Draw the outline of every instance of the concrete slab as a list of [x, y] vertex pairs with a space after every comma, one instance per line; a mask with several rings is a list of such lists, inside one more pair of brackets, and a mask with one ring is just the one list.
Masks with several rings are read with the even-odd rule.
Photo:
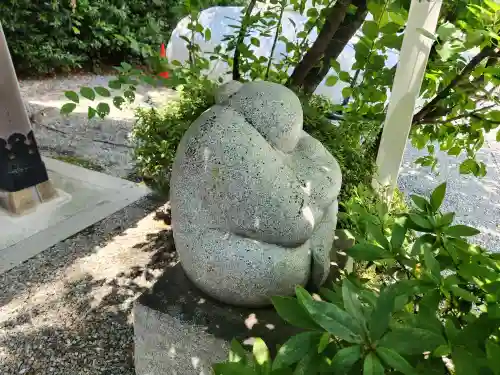
[[0, 210], [0, 274], [5, 272], [48, 248], [134, 202], [150, 192], [148, 187], [49, 158], [45, 158], [44, 161], [48, 170], [51, 181], [59, 193], [58, 197], [39, 206], [30, 213], [19, 217], [9, 215], [6, 211]]

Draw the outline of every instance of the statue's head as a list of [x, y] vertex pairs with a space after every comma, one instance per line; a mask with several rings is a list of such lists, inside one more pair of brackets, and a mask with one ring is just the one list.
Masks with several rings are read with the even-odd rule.
[[303, 116], [301, 103], [295, 94], [289, 89], [279, 84], [263, 81], [259, 81], [242, 84], [233, 81], [221, 86], [217, 100], [220, 104], [229, 106], [238, 112], [274, 147], [284, 152], [289, 152], [295, 149], [302, 131], [302, 126]]

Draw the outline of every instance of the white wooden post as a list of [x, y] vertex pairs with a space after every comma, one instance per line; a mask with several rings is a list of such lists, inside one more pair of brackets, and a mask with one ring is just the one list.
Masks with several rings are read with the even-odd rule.
[[374, 179], [373, 184], [376, 189], [380, 190], [387, 198], [391, 198], [397, 183], [397, 179], [410, 129], [416, 101], [419, 95], [429, 55], [433, 40], [424, 35], [425, 31], [434, 34], [443, 0], [412, 0], [396, 72], [389, 104], [377, 157], [378, 172]]

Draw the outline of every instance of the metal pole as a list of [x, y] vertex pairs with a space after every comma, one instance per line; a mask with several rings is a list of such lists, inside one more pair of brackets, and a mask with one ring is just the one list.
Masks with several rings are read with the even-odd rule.
[[407, 24], [403, 40], [389, 104], [377, 158], [378, 173], [373, 182], [373, 186], [383, 194], [386, 198], [390, 199], [396, 186], [399, 172], [411, 126], [416, 101], [419, 95], [429, 55], [433, 42], [429, 37], [424, 35], [422, 29], [432, 34], [435, 32], [443, 0], [412, 0]]
[[41, 158], [21, 95], [16, 75], [3, 30], [0, 23], [0, 205], [7, 209], [10, 213], [20, 214], [42, 202], [54, 197], [56, 193], [51, 184], [44, 164]]

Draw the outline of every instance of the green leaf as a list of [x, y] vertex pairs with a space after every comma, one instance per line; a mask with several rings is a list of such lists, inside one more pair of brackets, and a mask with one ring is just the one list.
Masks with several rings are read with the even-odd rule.
[[438, 217], [438, 226], [441, 227], [449, 226], [453, 221], [455, 216], [455, 213], [453, 212], [448, 212]]
[[401, 35], [391, 34], [385, 34], [379, 39], [379, 43], [387, 48], [392, 48], [400, 51], [402, 43], [402, 39]]
[[444, 233], [450, 236], [455, 237], [463, 237], [474, 236], [480, 233], [480, 231], [475, 228], [464, 225], [456, 225], [446, 228], [446, 229]]
[[110, 89], [114, 89], [118, 90], [121, 89], [121, 82], [118, 80], [112, 80], [108, 82], [108, 86]]
[[365, 358], [363, 368], [363, 375], [384, 375], [384, 368], [380, 361], [377, 357], [373, 352], [370, 352]]
[[390, 251], [391, 248], [389, 242], [383, 233], [380, 227], [370, 222], [367, 222], [366, 225], [369, 233], [375, 240], [380, 246], [389, 251]]
[[343, 306], [343, 301], [341, 295], [332, 290], [325, 288], [320, 288], [320, 294], [322, 297], [322, 299], [327, 300], [339, 306]]
[[313, 18], [317, 18], [319, 14], [317, 9], [313, 7], [312, 7], [308, 9], [306, 13], [307, 17]]
[[113, 104], [116, 108], [121, 110], [124, 103], [125, 103], [125, 99], [123, 97], [119, 96], [115, 96], [113, 99]]
[[405, 375], [416, 375], [417, 372], [403, 357], [393, 350], [388, 348], [382, 347], [378, 347], [376, 350], [377, 355], [381, 358], [383, 362], [390, 367], [395, 370]]
[[430, 246], [424, 246], [424, 262], [426, 267], [434, 277], [437, 281], [441, 280], [441, 269], [438, 261], [437, 261], [432, 253], [431, 248]]
[[205, 41], [210, 41], [211, 39], [211, 30], [208, 28], [206, 28], [204, 34]]
[[361, 359], [361, 347], [358, 345], [354, 345], [342, 349], [337, 352], [333, 358], [331, 366], [333, 373], [341, 375], [350, 373], [349, 371], [355, 363]]
[[320, 341], [318, 347], [318, 354], [320, 354], [326, 349], [330, 342], [330, 334], [326, 332], [321, 335]]
[[93, 108], [89, 106], [88, 109], [88, 119], [92, 119], [93, 118], [97, 115], [97, 111]]
[[446, 344], [444, 338], [440, 335], [428, 330], [417, 328], [403, 327], [405, 328], [394, 328], [384, 336], [382, 338], [379, 343], [380, 346], [392, 349], [400, 354], [411, 355], [419, 355], [427, 351], [433, 352], [438, 346]]
[[442, 345], [438, 347], [437, 347], [432, 354], [433, 354], [434, 357], [440, 357], [447, 356], [451, 353], [451, 349], [449, 345]]
[[375, 308], [371, 314], [369, 326], [370, 330], [370, 336], [373, 341], [378, 340], [387, 330], [389, 326], [390, 321], [394, 307], [395, 301], [395, 294], [392, 288], [388, 287], [382, 290], [377, 300]]
[[258, 47], [260, 46], [260, 40], [258, 38], [254, 37], [252, 37], [251, 40], [251, 44]]
[[318, 359], [314, 352], [312, 352], [305, 355], [297, 365], [293, 373], [293, 375], [302, 375], [317, 374], [316, 369], [319, 364], [317, 360]]
[[402, 26], [406, 24], [407, 20], [400, 12], [389, 12], [389, 16], [391, 20], [392, 21]]
[[256, 361], [261, 367], [270, 361], [270, 356], [269, 351], [266, 344], [265, 343], [261, 338], [256, 338], [253, 345], [252, 352], [254, 357]]
[[132, 69], [132, 67], [129, 63], [123, 62], [120, 64], [122, 68], [124, 71], [128, 71]]
[[366, 21], [363, 23], [362, 30], [365, 36], [371, 40], [375, 40], [377, 37], [379, 32], [379, 28], [377, 22], [373, 21], [369, 20], [371, 21]]
[[436, 237], [432, 235], [428, 234], [418, 237], [412, 247], [411, 254], [414, 256], [418, 256], [423, 254], [424, 252], [424, 247], [428, 246], [432, 247], [432, 246], [436, 239]]
[[83, 87], [81, 88], [80, 89], [80, 94], [85, 98], [89, 100], [94, 100], [96, 95], [93, 89], [89, 87]]
[[353, 321], [352, 317], [346, 312], [335, 305], [327, 302], [310, 299], [310, 295], [301, 287], [297, 287], [296, 290], [297, 297], [314, 321], [328, 332], [337, 337], [348, 342], [355, 343], [360, 343], [362, 339], [360, 336], [359, 328]]
[[296, 327], [307, 329], [319, 329], [319, 326], [312, 319], [307, 312], [298, 301], [297, 299], [289, 297], [278, 297], [272, 297], [272, 302], [278, 314], [282, 319]]
[[380, 32], [384, 33], [385, 34], [395, 34], [401, 29], [401, 25], [400, 25], [397, 23], [393, 22], [389, 22], [381, 28], [380, 27]]
[[109, 104], [102, 102], [97, 105], [96, 110], [99, 117], [103, 118], [109, 114], [110, 113], [110, 109]]
[[441, 206], [442, 203], [444, 199], [446, 192], [446, 182], [445, 182], [441, 184], [432, 192], [431, 196], [430, 203], [435, 213], [436, 212], [437, 212]]
[[487, 357], [489, 364], [490, 369], [494, 371], [495, 375], [500, 375], [500, 345], [499, 345], [495, 343], [490, 339], [486, 341], [486, 351]]
[[430, 206], [429, 202], [424, 198], [420, 196], [416, 195], [411, 195], [410, 197], [416, 206], [421, 210], [427, 212]]
[[330, 87], [335, 85], [337, 82], [339, 77], [331, 75], [326, 80], [325, 84]]
[[478, 166], [477, 162], [473, 159], [467, 159], [460, 164], [459, 168], [459, 172], [462, 174], [471, 174], [475, 172], [478, 168]]
[[433, 229], [433, 228], [430, 222], [424, 217], [420, 215], [416, 214], [409, 214], [409, 217], [411, 221], [412, 222], [417, 226], [423, 229]]
[[346, 278], [342, 283], [342, 294], [344, 305], [345, 310], [360, 323], [365, 324], [365, 317], [364, 317], [361, 304], [356, 293], [356, 289], [352, 283]]
[[352, 94], [352, 88], [350, 87], [346, 87], [342, 89], [342, 96], [345, 98], [349, 98]]
[[75, 108], [76, 110], [76, 104], [74, 103], [65, 103], [61, 108], [60, 112], [62, 115], [66, 115], [69, 114], [74, 111]]
[[339, 79], [344, 82], [349, 83], [351, 80], [351, 78], [348, 72], [342, 71], [339, 74]]
[[111, 95], [109, 90], [103, 87], [99, 86], [94, 89], [97, 94], [104, 97], [110, 97]]
[[392, 258], [392, 254], [388, 252], [383, 248], [366, 242], [362, 242], [357, 244], [350, 248], [346, 250], [347, 254], [351, 257], [357, 260], [364, 261], [371, 261], [383, 259], [387, 259]]
[[296, 335], [287, 340], [280, 348], [273, 363], [272, 369], [275, 370], [287, 367], [298, 362], [306, 355], [315, 348], [322, 334], [318, 332], [304, 332]]
[[479, 375], [479, 368], [478, 364], [475, 359], [474, 355], [468, 350], [460, 346], [458, 346], [453, 348], [451, 358], [453, 362], [454, 366], [454, 375]]
[[456, 27], [456, 26], [449, 22], [447, 22], [439, 26], [436, 32], [439, 37], [442, 41], [446, 41], [450, 39], [457, 31], [459, 31]]
[[394, 224], [391, 231], [391, 247], [394, 249], [398, 249], [402, 247], [404, 243], [406, 236], [407, 229], [406, 224], [406, 217], [400, 217], [395, 219]]
[[333, 59], [330, 63], [331, 67], [338, 73], [339, 73], [341, 69], [340, 64], [338, 61], [334, 60]]
[[461, 147], [455, 146], [451, 148], [450, 148], [448, 152], [448, 155], [454, 156], [458, 156], [462, 151]]
[[231, 362], [215, 364], [213, 368], [215, 375], [259, 375], [254, 369], [247, 366], [241, 363]]
[[229, 362], [237, 362], [246, 363], [247, 354], [245, 350], [241, 345], [236, 339], [232, 339], [229, 354]]
[[76, 103], [79, 103], [79, 97], [77, 93], [73, 91], [65, 91], [65, 96], [70, 100]]
[[450, 287], [450, 291], [455, 295], [467, 301], [475, 303], [477, 300], [473, 293], [470, 292], [461, 288], [457, 285], [451, 285]]

